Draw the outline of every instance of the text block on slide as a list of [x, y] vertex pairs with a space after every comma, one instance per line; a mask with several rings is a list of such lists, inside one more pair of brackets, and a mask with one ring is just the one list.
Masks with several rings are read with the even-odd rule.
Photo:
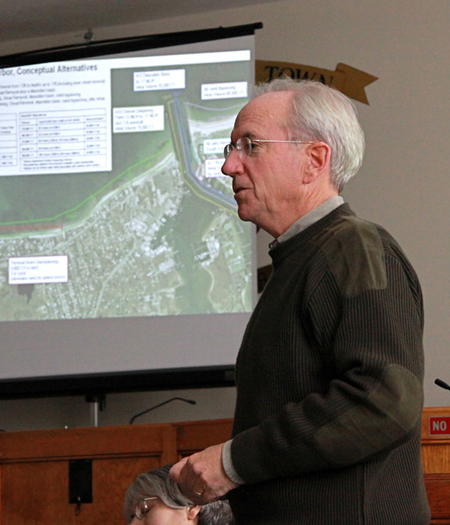
[[226, 83], [202, 84], [201, 89], [201, 99], [204, 100], [220, 99], [243, 98], [248, 96], [248, 82], [229, 82]]
[[11, 285], [53, 283], [63, 283], [68, 281], [68, 255], [57, 255], [55, 256], [29, 257], [13, 257], [8, 259], [8, 283]]
[[164, 105], [159, 105], [157, 106], [142, 107], [116, 108], [113, 109], [113, 133], [119, 133], [145, 132], [152, 131], [160, 131], [164, 130]]
[[179, 89], [185, 89], [186, 85], [186, 73], [185, 69], [178, 69], [176, 70], [146, 71], [140, 72], [135, 72], [133, 76], [133, 87], [134, 91], [153, 91]]
[[429, 416], [429, 436], [441, 437], [450, 436], [450, 416]]

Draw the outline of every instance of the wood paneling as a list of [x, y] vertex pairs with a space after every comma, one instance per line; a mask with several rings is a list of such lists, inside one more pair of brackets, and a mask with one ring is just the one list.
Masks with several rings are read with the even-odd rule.
[[178, 452], [181, 457], [187, 456], [204, 449], [212, 445], [221, 443], [231, 439], [232, 419], [226, 420], [215, 420], [214, 422], [206, 421], [181, 423], [177, 425], [177, 446]]
[[[229, 439], [231, 434], [232, 421], [228, 419], [171, 424], [143, 425], [6, 433], [0, 434], [0, 525], [45, 525], [49, 523], [69, 525], [97, 525], [105, 521], [110, 525], [123, 525], [124, 519], [122, 514], [123, 500], [126, 489], [139, 473], [166, 464], [174, 463], [177, 459]], [[450, 415], [450, 409], [444, 408], [424, 409], [422, 424], [422, 458], [427, 492], [432, 512], [432, 525], [450, 525], [450, 437], [429, 437], [428, 432], [428, 416], [433, 415]], [[93, 475], [93, 503], [82, 505], [77, 516], [76, 505], [68, 503], [68, 467], [69, 459], [92, 459]]]
[[422, 460], [426, 489], [432, 513], [431, 525], [450, 525], [450, 437], [446, 436], [430, 436], [429, 429], [429, 416], [450, 416], [450, 408], [445, 407], [424, 408], [422, 420]]
[[97, 457], [105, 455], [110, 457], [116, 455], [122, 457], [127, 455], [146, 454], [167, 456], [166, 460], [173, 460], [176, 455], [176, 428], [172, 425], [161, 424], [157, 425], [146, 425], [68, 429], [4, 433], [0, 434], [0, 463], [23, 461], [38, 461], [44, 459], [58, 459], [84, 457]]
[[[22, 525], [29, 524], [42, 525], [50, 523], [69, 525], [97, 525], [106, 521], [110, 525], [124, 525], [124, 518], [122, 513], [125, 490], [138, 474], [162, 465], [175, 462], [178, 458], [176, 438], [176, 428], [172, 425], [138, 425], [131, 427], [108, 427], [9, 433], [0, 434], [1, 495], [0, 520], [1, 525]], [[81, 505], [77, 512], [76, 505], [68, 502], [68, 481], [69, 459], [92, 459], [93, 502]]]

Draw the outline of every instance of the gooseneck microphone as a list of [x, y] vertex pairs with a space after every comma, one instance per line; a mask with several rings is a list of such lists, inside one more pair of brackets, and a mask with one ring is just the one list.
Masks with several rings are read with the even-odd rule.
[[442, 388], [450, 390], [450, 385], [449, 385], [440, 379], [438, 378], [436, 379], [435, 380], [435, 384], [441, 387]]
[[173, 401], [178, 400], [191, 404], [195, 405], [196, 401], [195, 400], [191, 400], [179, 397], [174, 397], [154, 406], [147, 409], [133, 416], [129, 422], [130, 425], [133, 424], [134, 420], [139, 417], [151, 411], [160, 407]]

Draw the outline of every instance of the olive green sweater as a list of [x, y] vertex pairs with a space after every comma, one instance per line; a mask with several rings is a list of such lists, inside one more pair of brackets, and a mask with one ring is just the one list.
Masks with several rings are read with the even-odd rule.
[[237, 399], [231, 454], [234, 467], [246, 484], [228, 494], [238, 525], [293, 525], [429, 525], [430, 517], [424, 486], [420, 454], [420, 434], [423, 399], [423, 308], [421, 290], [416, 274], [395, 240], [383, 228], [359, 219], [345, 203], [305, 230], [271, 250], [274, 271], [247, 327], [236, 365]]

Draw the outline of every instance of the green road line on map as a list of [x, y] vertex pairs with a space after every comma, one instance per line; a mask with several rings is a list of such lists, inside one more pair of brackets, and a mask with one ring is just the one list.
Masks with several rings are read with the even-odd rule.
[[[90, 200], [102, 193], [110, 186], [128, 174], [131, 182], [132, 182], [134, 178], [131, 170], [135, 170], [138, 166], [150, 161], [157, 156], [161, 154], [161, 150], [153, 155], [144, 159], [128, 168], [106, 184], [101, 188], [87, 197], [77, 205], [72, 208], [58, 214], [53, 217], [50, 217], [38, 219], [34, 219], [25, 221], [17, 221], [0, 223], [0, 226], [7, 226], [27, 224], [33, 224], [54, 221], [62, 217], [79, 209], [83, 206]], [[163, 148], [165, 149], [169, 146], [170, 142]]]

